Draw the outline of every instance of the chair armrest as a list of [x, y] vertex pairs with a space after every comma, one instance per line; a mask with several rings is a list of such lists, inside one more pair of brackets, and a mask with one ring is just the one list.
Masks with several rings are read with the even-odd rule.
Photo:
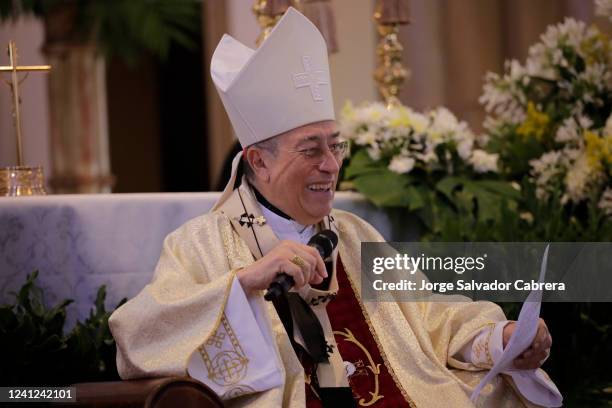
[[166, 377], [160, 378], [131, 380], [111, 382], [78, 383], [72, 385], [76, 390], [77, 403], [71, 403], [64, 405], [71, 407], [93, 407], [97, 408], [112, 407], [130, 408], [134, 407], [155, 408], [177, 407], [186, 408], [196, 407], [213, 408], [220, 408], [224, 406], [220, 398], [206, 385], [196, 380], [186, 377]]

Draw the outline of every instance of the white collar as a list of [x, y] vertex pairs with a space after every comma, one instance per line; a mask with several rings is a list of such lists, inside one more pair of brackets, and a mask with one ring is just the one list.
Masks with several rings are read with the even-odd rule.
[[296, 220], [287, 219], [277, 214], [258, 203], [261, 207], [262, 213], [267, 223], [271, 228], [279, 240], [289, 240], [299, 242], [306, 245], [309, 240], [315, 233], [315, 225], [305, 226], [295, 221]]

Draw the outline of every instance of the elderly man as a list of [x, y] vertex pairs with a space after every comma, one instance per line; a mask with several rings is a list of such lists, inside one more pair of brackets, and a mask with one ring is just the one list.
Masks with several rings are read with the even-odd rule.
[[[335, 125], [325, 44], [318, 30], [300, 13], [291, 8], [256, 52], [225, 35], [220, 42], [210, 63], [213, 79], [244, 150], [234, 159], [231, 180], [212, 211], [185, 224], [166, 238], [153, 280], [141, 293], [116, 311], [109, 322], [118, 347], [118, 369], [123, 378], [187, 374], [208, 384], [232, 406], [278, 407], [283, 406], [461, 407], [473, 406], [468, 395], [501, 352], [514, 328], [495, 304], [463, 302], [362, 303], [359, 296], [360, 242], [384, 240], [369, 224], [354, 215], [331, 209], [340, 166], [348, 148]], [[499, 376], [479, 395], [478, 405], [495, 407], [539, 404], [547, 379], [540, 369], [539, 375], [521, 382]], [[533, 344], [515, 363], [517, 368], [536, 369], [547, 356], [551, 341], [543, 321]], [[325, 260], [307, 241], [323, 228], [339, 235], [339, 244]], [[295, 286], [272, 303], [263, 301], [263, 291], [282, 273], [292, 276]]]

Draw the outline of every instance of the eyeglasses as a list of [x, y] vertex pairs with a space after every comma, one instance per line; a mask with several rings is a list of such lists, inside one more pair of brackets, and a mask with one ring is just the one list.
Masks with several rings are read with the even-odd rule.
[[345, 158], [349, 145], [348, 141], [341, 141], [328, 145], [326, 150], [323, 146], [324, 144], [309, 148], [297, 150], [287, 150], [290, 152], [299, 154], [306, 160], [314, 165], [320, 165], [325, 161], [328, 149], [339, 163]]

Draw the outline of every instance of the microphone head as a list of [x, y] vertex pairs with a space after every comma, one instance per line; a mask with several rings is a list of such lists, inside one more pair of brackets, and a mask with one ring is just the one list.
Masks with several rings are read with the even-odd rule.
[[319, 234], [323, 235], [329, 239], [332, 243], [333, 248], [332, 249], [332, 250], [335, 249], [338, 243], [338, 235], [333, 231], [329, 229], [328, 229], [320, 232]]
[[313, 246], [317, 246], [323, 249], [322, 257], [324, 258], [329, 257], [338, 244], [338, 235], [331, 230], [324, 230], [314, 235], [309, 241], [307, 245]]

